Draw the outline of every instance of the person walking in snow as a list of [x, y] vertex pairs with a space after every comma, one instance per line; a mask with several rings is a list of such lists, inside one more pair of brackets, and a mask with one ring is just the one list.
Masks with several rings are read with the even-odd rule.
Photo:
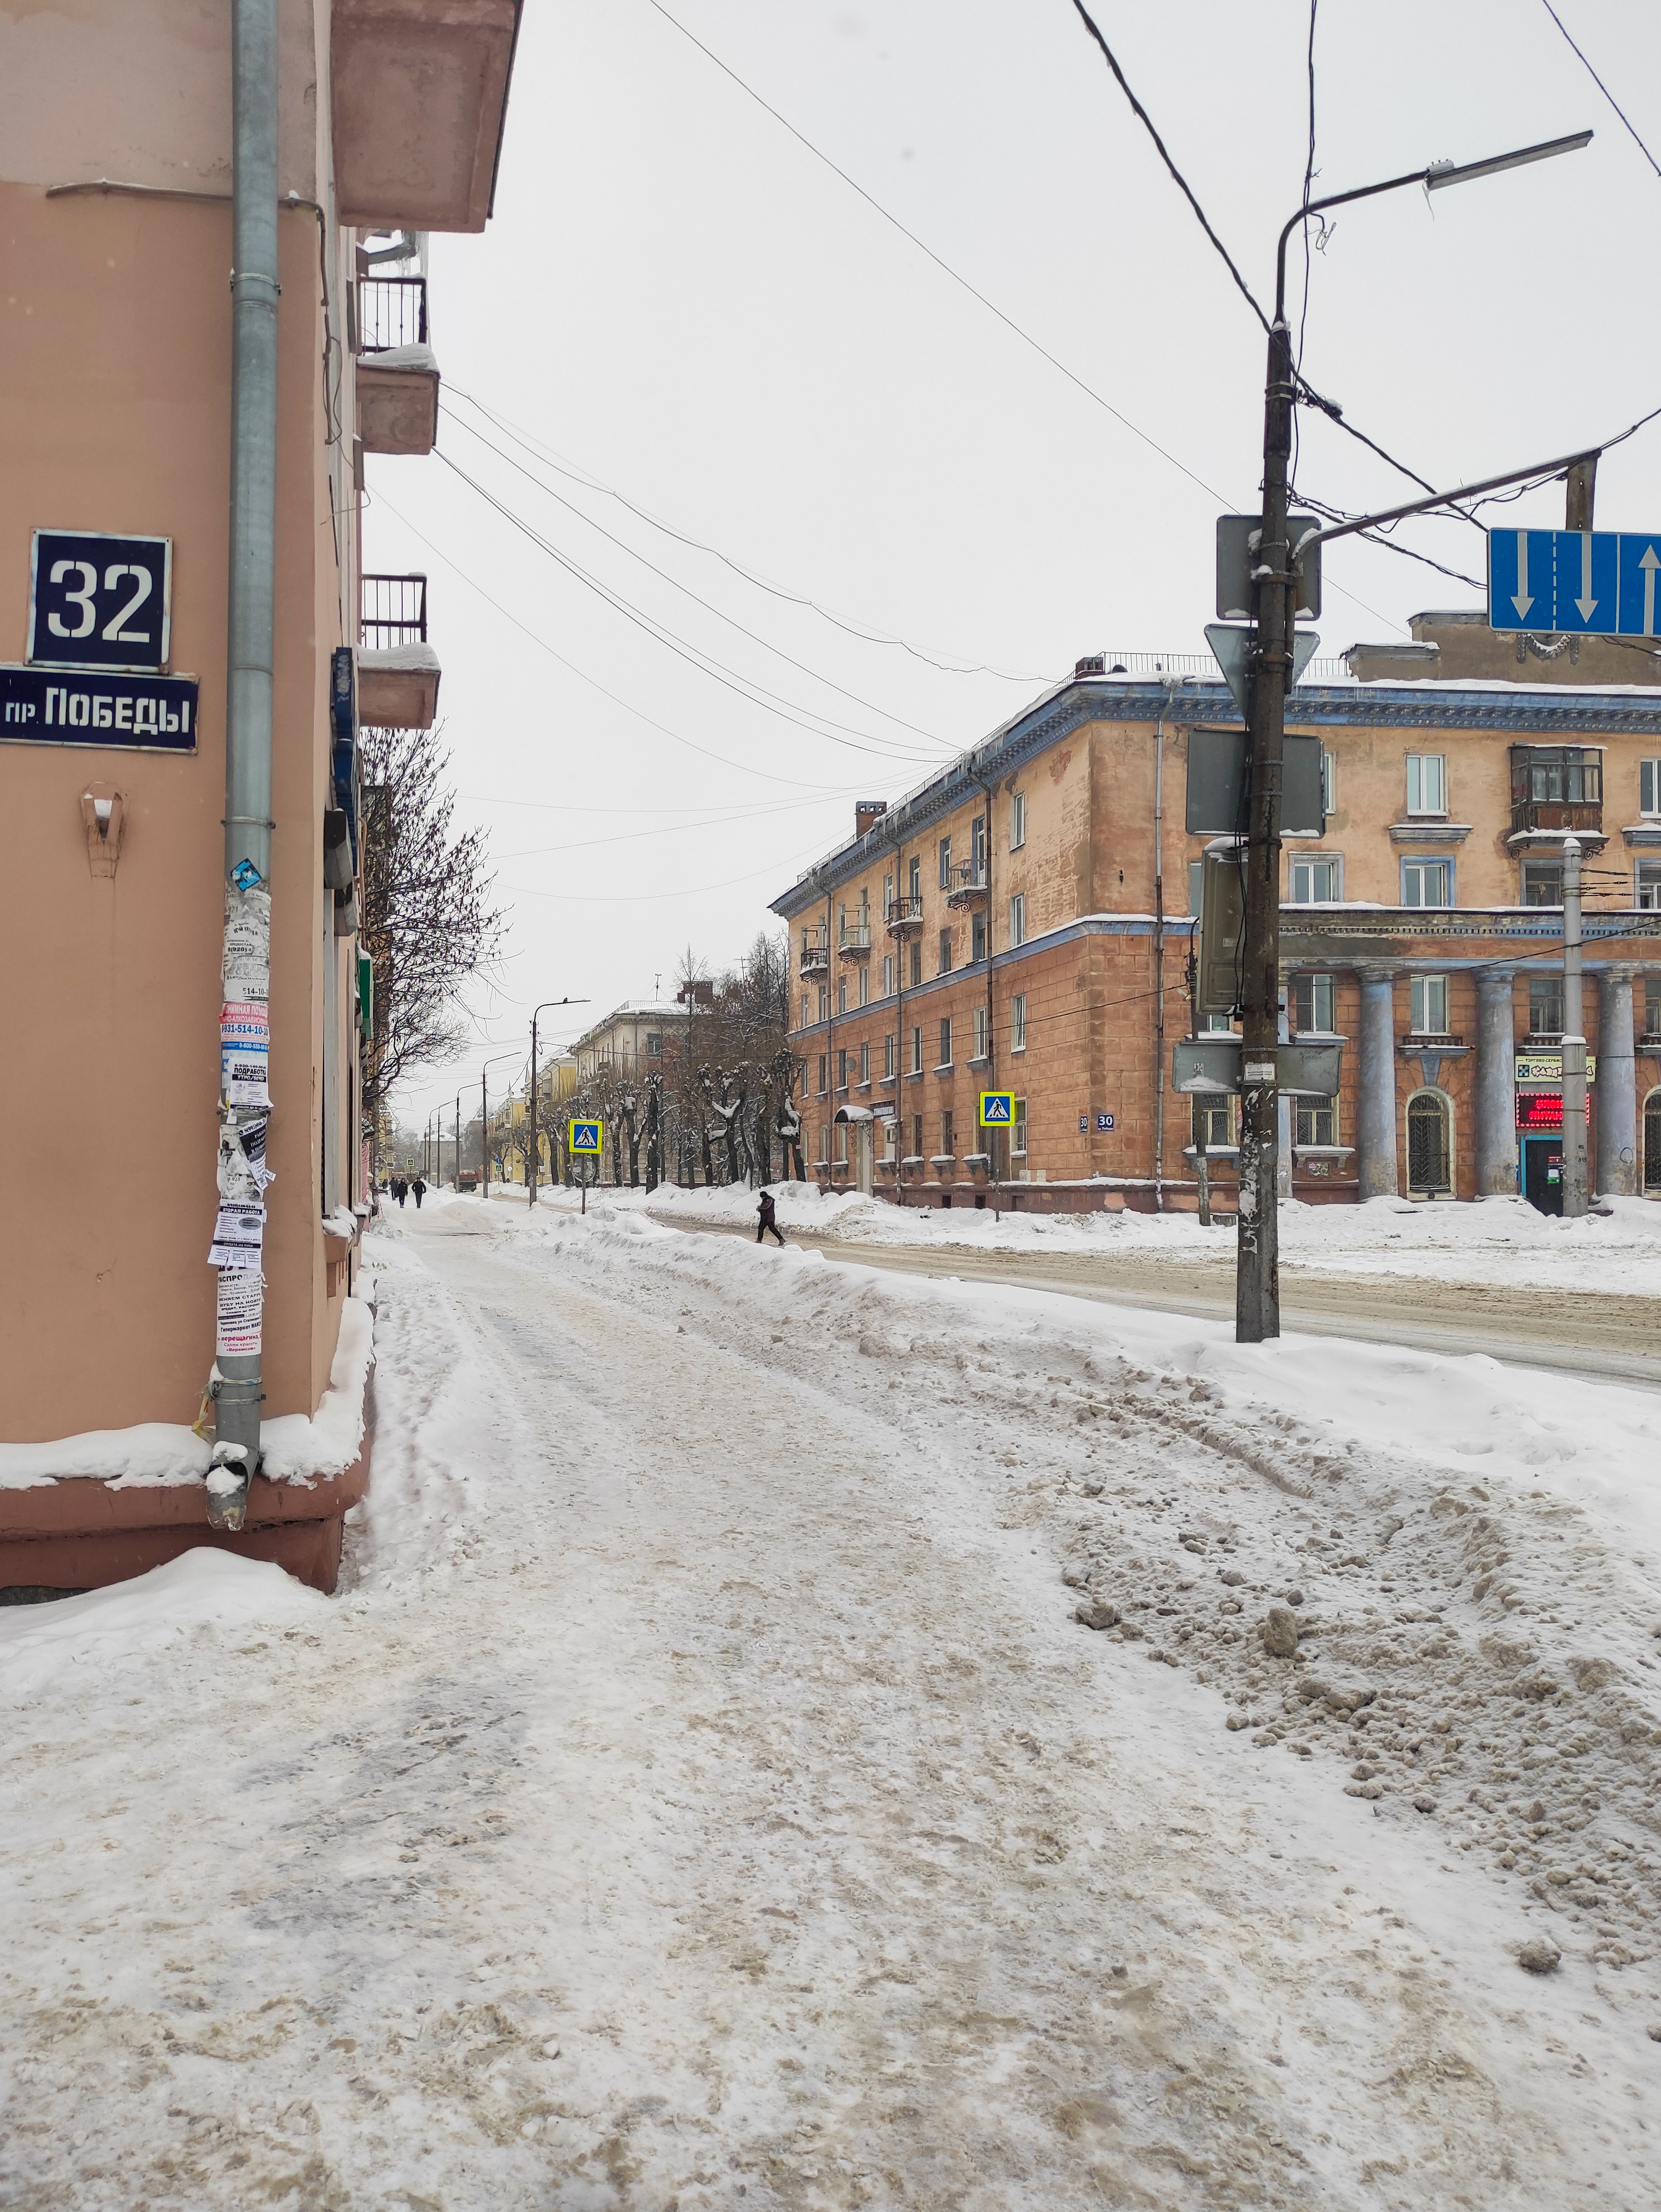
[[759, 1218], [756, 1241], [760, 1244], [770, 1231], [782, 1248], [787, 1243], [776, 1224], [775, 1200], [771, 1193], [764, 1189], [760, 1195], [757, 1210]]
[[414, 1196], [417, 1209], [420, 1210], [427, 1186], [423, 1179], [418, 1175], [411, 1187]]
[[401, 1210], [405, 1206], [408, 1187], [407, 1182], [401, 1176], [394, 1179], [392, 1187], [392, 1194]]

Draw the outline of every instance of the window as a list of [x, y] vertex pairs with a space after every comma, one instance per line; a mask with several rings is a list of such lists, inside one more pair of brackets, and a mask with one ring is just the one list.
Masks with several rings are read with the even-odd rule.
[[847, 980], [845, 976], [839, 979], [837, 989], [837, 1011], [839, 1015], [846, 1013], [848, 1006], [848, 989]]
[[891, 872], [885, 874], [883, 884], [883, 910], [885, 915], [893, 902], [895, 878]]
[[1450, 1117], [1447, 1102], [1439, 1093], [1422, 1091], [1409, 1099], [1407, 1109], [1409, 1190], [1429, 1194], [1451, 1190]]
[[818, 1019], [822, 1023], [829, 1019], [830, 1002], [829, 986], [821, 986], [818, 990]]
[[1548, 974], [1530, 977], [1529, 982], [1530, 1001], [1529, 1029], [1530, 1036], [1556, 1037], [1561, 1035], [1563, 1025], [1562, 980], [1561, 975]]
[[1200, 1034], [1232, 1034], [1234, 1030], [1233, 1016], [1212, 1013], [1199, 1017]]
[[908, 876], [908, 896], [914, 903], [921, 900], [921, 862], [920, 854], [910, 857]]
[[1561, 863], [1540, 862], [1524, 862], [1521, 872], [1522, 902], [1526, 907], [1561, 907], [1563, 903], [1563, 869]]
[[970, 960], [978, 963], [987, 957], [988, 944], [987, 916], [984, 910], [977, 910], [971, 916], [971, 935]]
[[1012, 1154], [1024, 1158], [1028, 1149], [1027, 1103], [1025, 1097], [1019, 1097], [1013, 1100], [1010, 1140]]
[[952, 1021], [950, 1016], [940, 1019], [939, 1034], [940, 1046], [938, 1066], [944, 1067], [952, 1065]]
[[1026, 804], [1025, 793], [1016, 792], [1010, 796], [1009, 842], [1011, 850], [1020, 849], [1025, 842], [1026, 827]]
[[1296, 1033], [1318, 1032], [1331, 1033], [1335, 1029], [1335, 978], [1329, 975], [1301, 975], [1292, 977], [1291, 992], [1292, 1025]]
[[882, 963], [882, 996], [885, 998], [893, 995], [895, 988], [895, 962], [892, 955], [884, 956]]
[[911, 1117], [911, 1146], [910, 1158], [921, 1161], [923, 1154], [923, 1118], [920, 1113]]
[[862, 963], [858, 972], [857, 1002], [860, 1006], [865, 1006], [869, 1001], [869, 981], [868, 969]]
[[859, 1048], [859, 1081], [862, 1086], [868, 1086], [871, 1080], [871, 1051], [869, 1041], [862, 1042]]
[[646, 1034], [645, 1045], [647, 1056], [654, 1058], [660, 1057], [662, 1050], [662, 1039], [661, 1033], [649, 1033]]
[[1190, 915], [1197, 916], [1201, 914], [1202, 899], [1203, 862], [1196, 860], [1188, 863], [1188, 910]]
[[839, 1048], [837, 1054], [837, 1088], [839, 1092], [846, 1091], [848, 1085], [848, 1052], [846, 1048]]
[[1646, 1036], [1661, 1036], [1661, 984], [1652, 978], [1646, 979], [1643, 1033]]
[[1446, 860], [1407, 859], [1402, 862], [1402, 904], [1408, 908], [1446, 908], [1450, 903], [1451, 866]]
[[1575, 804], [1602, 804], [1602, 749], [1526, 747], [1512, 748], [1512, 797], [1514, 804], [1548, 802]]
[[897, 1117], [891, 1115], [884, 1120], [882, 1126], [882, 1145], [884, 1156], [891, 1164], [897, 1155], [898, 1123]]
[[828, 1165], [830, 1161], [830, 1130], [828, 1125], [820, 1125], [818, 1130], [818, 1141], [816, 1165]]
[[1230, 1147], [1235, 1143], [1232, 1130], [1232, 1100], [1202, 1096], [1194, 1100], [1194, 1143], [1196, 1148], [1208, 1152]]
[[1342, 862], [1338, 856], [1295, 857], [1290, 869], [1290, 903], [1296, 905], [1332, 902], [1340, 901]]
[[800, 1003], [800, 1026], [804, 1029], [809, 1025], [809, 996], [804, 992]]
[[892, 1033], [888, 1033], [884, 1038], [884, 1079], [888, 1080], [894, 1079], [897, 1071], [897, 1036]]
[[1335, 756], [1323, 745], [1321, 757], [1321, 785], [1323, 816], [1330, 817], [1335, 812]]
[[1010, 1021], [1011, 1050], [1016, 1052], [1024, 1052], [1026, 1048], [1026, 1002], [1025, 994], [1014, 994], [1010, 1001]]
[[1026, 939], [1025, 894], [1018, 894], [1011, 897], [1009, 903], [1009, 944], [1013, 948], [1023, 945]]
[[1332, 1097], [1306, 1097], [1295, 1098], [1295, 1127], [1294, 1143], [1299, 1147], [1335, 1146], [1335, 1101]]
[[1412, 1033], [1419, 1036], [1448, 1034], [1447, 979], [1445, 975], [1414, 975], [1410, 981], [1410, 1024]]
[[955, 1157], [954, 1114], [951, 1109], [942, 1110], [940, 1116], [940, 1157], [945, 1158]]
[[834, 1158], [836, 1163], [846, 1165], [848, 1159], [848, 1128], [846, 1123], [835, 1124], [834, 1133], [835, 1152]]
[[921, 938], [912, 939], [910, 947], [910, 982], [914, 987], [920, 986], [922, 981], [922, 960]]
[[1406, 805], [1409, 815], [1442, 815], [1447, 811], [1445, 756], [1411, 754], [1406, 756]]
[[[826, 1095], [828, 1085], [828, 1055], [821, 1053], [818, 1056], [818, 1095], [822, 1097]], [[821, 1157], [826, 1157], [822, 1152]]]
[[1661, 815], [1661, 759], [1652, 758], [1640, 762], [1640, 814], [1646, 816]]
[[1661, 1192], [1661, 1089], [1647, 1094], [1643, 1105], [1643, 1171], [1642, 1188], [1646, 1192]]
[[973, 1043], [972, 1055], [977, 1060], [987, 1058], [988, 1039], [988, 1018], [986, 1007], [983, 1005], [973, 1009], [972, 1024]]
[[912, 1027], [911, 1033], [910, 1073], [920, 1073], [922, 1068], [922, 1031], [920, 1025]]
[[952, 874], [952, 845], [950, 837], [940, 839], [938, 848], [938, 875], [939, 887], [944, 890], [951, 888]]
[[972, 880], [983, 882], [986, 875], [987, 833], [987, 820], [985, 817], [976, 817], [970, 824], [970, 869]]
[[796, 1061], [796, 1073], [795, 1091], [805, 1097], [808, 1091], [809, 1063], [805, 1058]]
[[1646, 910], [1661, 910], [1661, 861], [1638, 861], [1634, 872], [1634, 902], [1639, 908]]
[[942, 975], [951, 972], [952, 964], [952, 934], [950, 928], [940, 930], [939, 937], [939, 963], [937, 972]]

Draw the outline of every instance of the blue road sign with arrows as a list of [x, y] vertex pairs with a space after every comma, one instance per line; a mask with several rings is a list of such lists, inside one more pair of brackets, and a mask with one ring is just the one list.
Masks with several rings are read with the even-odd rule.
[[1656, 637], [1658, 614], [1657, 578], [1661, 570], [1661, 534], [1509, 530], [1488, 532], [1489, 627], [1499, 631]]

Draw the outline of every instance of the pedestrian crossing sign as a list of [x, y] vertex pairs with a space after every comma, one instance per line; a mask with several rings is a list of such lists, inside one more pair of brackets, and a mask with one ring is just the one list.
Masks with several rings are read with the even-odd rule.
[[598, 1119], [587, 1120], [574, 1120], [569, 1124], [568, 1145], [570, 1153], [576, 1157], [599, 1157], [602, 1152], [603, 1121]]
[[983, 1128], [1010, 1128], [1013, 1125], [1013, 1094], [1007, 1092], [989, 1091], [980, 1094], [980, 1126]]

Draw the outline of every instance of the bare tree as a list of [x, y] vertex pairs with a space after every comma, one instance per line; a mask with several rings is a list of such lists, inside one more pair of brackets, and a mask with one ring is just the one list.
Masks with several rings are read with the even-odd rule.
[[465, 982], [493, 960], [501, 943], [505, 919], [494, 901], [483, 831], [453, 830], [453, 796], [445, 781], [448, 763], [440, 732], [368, 727], [360, 732], [363, 902], [360, 941], [374, 966], [373, 1028], [366, 1054], [363, 1110], [367, 1132], [377, 1127], [384, 1102], [405, 1074], [452, 1059], [465, 1032], [458, 1011]]

